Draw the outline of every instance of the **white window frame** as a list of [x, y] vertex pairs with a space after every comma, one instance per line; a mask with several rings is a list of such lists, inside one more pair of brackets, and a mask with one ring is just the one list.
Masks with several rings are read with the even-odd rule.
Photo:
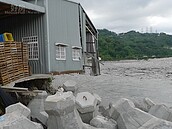
[[72, 49], [72, 57], [73, 61], [80, 61], [81, 57], [81, 47], [79, 47], [73, 46]]
[[61, 44], [57, 45], [56, 46], [56, 60], [66, 60], [66, 46], [64, 45], [59, 45]]
[[28, 45], [29, 60], [39, 60], [39, 51], [38, 40], [38, 36], [27, 36], [29, 37], [24, 37], [22, 38], [22, 42], [29, 44]]

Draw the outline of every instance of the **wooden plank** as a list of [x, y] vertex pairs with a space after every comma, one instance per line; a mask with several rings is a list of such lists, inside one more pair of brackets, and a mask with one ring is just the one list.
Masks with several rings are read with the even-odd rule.
[[28, 88], [15, 87], [6, 87], [2, 86], [1, 88], [5, 90], [8, 89], [9, 90], [13, 90], [24, 91], [28, 91]]

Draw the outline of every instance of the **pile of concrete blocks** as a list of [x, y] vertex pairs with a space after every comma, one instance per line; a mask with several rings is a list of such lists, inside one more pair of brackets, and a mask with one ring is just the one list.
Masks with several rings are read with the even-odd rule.
[[[48, 96], [45, 102], [45, 110], [48, 114], [49, 115], [47, 125], [48, 129], [95, 129], [95, 127], [93, 127], [90, 125], [83, 123], [77, 110], [76, 111], [75, 102], [75, 97], [72, 92], [68, 91], [70, 92], [65, 92], [60, 94], [58, 93], [54, 94], [56, 95], [52, 95]], [[102, 128], [98, 128], [96, 129], [100, 129]]]
[[32, 119], [36, 119], [35, 121], [37, 120], [44, 125], [47, 126], [48, 114], [45, 112], [44, 107], [45, 100], [47, 97], [48, 96], [46, 91], [42, 91], [42, 93], [38, 93], [38, 95], [33, 98], [29, 103], [27, 107], [31, 110], [31, 117]]
[[139, 109], [135, 107], [134, 103], [131, 101], [127, 99], [122, 99], [117, 102], [117, 103], [112, 105], [110, 111], [109, 109], [109, 113], [110, 117], [116, 121], [117, 121], [118, 127], [118, 129], [156, 129], [172, 129], [172, 123], [158, 118]]
[[[15, 104], [10, 106], [6, 108], [6, 114], [0, 117], [0, 129], [43, 129], [44, 126], [47, 129], [172, 129], [172, 110], [164, 105], [160, 105], [156, 104], [148, 98], [144, 98], [143, 100], [130, 100], [125, 98], [121, 99], [115, 103], [110, 103], [108, 109], [104, 108], [101, 104], [102, 99], [99, 95], [86, 92], [80, 92], [75, 95], [76, 91], [74, 87], [74, 89], [62, 90], [56, 92], [56, 94], [48, 96], [46, 92], [39, 93], [28, 105], [29, 108], [20, 103]], [[41, 124], [36, 123], [30, 120], [30, 118], [34, 118], [38, 120]], [[66, 84], [64, 85], [69, 85], [69, 82]]]
[[28, 119], [30, 116], [30, 110], [25, 106], [20, 103], [18, 103], [13, 105], [12, 105], [6, 108], [6, 114], [2, 116], [0, 116], [0, 129], [43, 129], [43, 128], [40, 124], [36, 123], [33, 122]]

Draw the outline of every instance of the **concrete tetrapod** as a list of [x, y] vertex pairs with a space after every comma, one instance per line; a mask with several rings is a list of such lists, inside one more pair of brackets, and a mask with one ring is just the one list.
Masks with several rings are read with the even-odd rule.
[[142, 111], [149, 112], [150, 108], [156, 104], [151, 100], [148, 98], [140, 99], [136, 98], [138, 99], [134, 98], [133, 100], [132, 98], [133, 104], [134, 102], [135, 107], [141, 109]]
[[155, 129], [157, 127], [158, 127], [157, 129], [172, 129], [172, 123], [155, 117], [135, 107], [133, 102], [127, 99], [120, 99], [116, 104], [112, 104], [111, 108], [109, 112], [110, 117], [117, 121], [118, 127], [118, 129], [151, 129]]
[[48, 96], [46, 100], [45, 101], [45, 110], [48, 114], [49, 116], [47, 124], [48, 128], [49, 129], [82, 129], [82, 121], [80, 121], [74, 110], [75, 108], [75, 97], [74, 97], [72, 92], [63, 92], [65, 93], [58, 94], [58, 93], [54, 95]]
[[31, 117], [34, 118], [38, 119], [41, 123], [47, 126], [48, 114], [45, 112], [44, 107], [45, 100], [47, 96], [48, 96], [46, 91], [41, 92], [43, 93], [38, 93], [38, 95], [34, 97], [34, 99], [29, 102], [28, 107], [31, 111]]
[[156, 105], [150, 108], [152, 109], [149, 110], [149, 114], [150, 114], [158, 118], [163, 119], [169, 121], [171, 121], [172, 123], [172, 112], [169, 108], [164, 105]]
[[82, 93], [78, 93], [76, 97], [76, 107], [80, 114], [81, 118], [84, 123], [88, 123], [89, 124], [91, 120], [94, 116], [94, 114], [97, 108], [97, 102], [98, 102], [96, 98], [91, 93], [87, 92], [80, 92]]
[[71, 92], [75, 93], [77, 89], [77, 85], [76, 87], [77, 83], [76, 82], [72, 80], [67, 80], [69, 81], [66, 81], [63, 85], [64, 90], [67, 91], [73, 91]]

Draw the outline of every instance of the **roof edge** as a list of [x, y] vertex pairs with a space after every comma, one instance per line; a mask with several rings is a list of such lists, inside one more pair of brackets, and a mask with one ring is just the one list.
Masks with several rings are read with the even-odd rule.
[[41, 13], [45, 13], [45, 8], [41, 6], [35, 5], [24, 1], [18, 0], [0, 0], [1, 3], [3, 3], [18, 6], [16, 7], [21, 7], [27, 9], [39, 12]]

